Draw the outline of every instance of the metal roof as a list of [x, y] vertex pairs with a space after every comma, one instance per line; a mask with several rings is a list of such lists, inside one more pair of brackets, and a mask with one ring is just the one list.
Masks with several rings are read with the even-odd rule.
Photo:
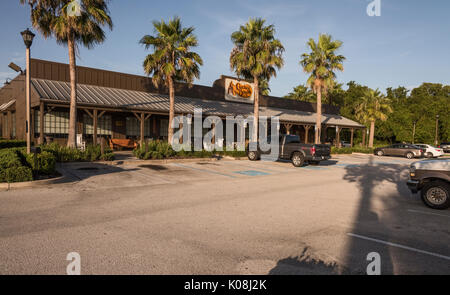
[[[77, 103], [84, 105], [100, 106], [132, 111], [169, 112], [169, 95], [137, 91], [80, 84], [77, 84]], [[181, 114], [193, 114], [195, 108], [201, 108], [204, 115], [229, 116], [235, 116], [240, 115], [247, 116], [253, 114], [253, 105], [223, 101], [209, 100], [176, 96], [175, 99], [175, 112]], [[36, 79], [31, 80], [34, 89], [41, 99], [64, 103], [69, 103], [70, 99], [70, 83], [52, 80]], [[260, 116], [279, 116], [281, 122], [285, 122], [309, 124], [315, 124], [316, 117], [316, 113], [268, 107], [260, 107]], [[323, 114], [322, 120], [324, 124], [360, 128], [365, 126], [346, 118], [338, 115]]]
[[0, 105], [0, 111], [4, 111], [6, 110], [16, 102], [16, 100], [14, 99], [6, 103]]

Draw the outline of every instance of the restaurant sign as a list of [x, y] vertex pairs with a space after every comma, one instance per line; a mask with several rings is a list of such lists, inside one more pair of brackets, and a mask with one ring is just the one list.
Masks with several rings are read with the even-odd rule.
[[229, 78], [225, 78], [225, 99], [231, 101], [235, 101], [249, 103], [253, 103], [254, 99], [254, 85], [245, 81]]

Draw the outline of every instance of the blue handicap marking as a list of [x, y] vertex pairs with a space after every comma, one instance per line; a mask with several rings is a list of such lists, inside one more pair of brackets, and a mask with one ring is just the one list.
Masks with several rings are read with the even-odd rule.
[[234, 172], [234, 173], [250, 176], [259, 176], [270, 175], [270, 173], [263, 172], [261, 171], [252, 170], [248, 170], [246, 171], [238, 171]]

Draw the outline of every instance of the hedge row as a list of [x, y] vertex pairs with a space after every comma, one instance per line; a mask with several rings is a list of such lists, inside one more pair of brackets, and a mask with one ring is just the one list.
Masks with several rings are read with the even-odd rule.
[[145, 160], [152, 159], [166, 159], [173, 158], [171, 159], [182, 158], [210, 158], [216, 155], [223, 156], [242, 157], [246, 156], [246, 151], [205, 151], [207, 150], [199, 151], [185, 151], [183, 150], [178, 152], [174, 151], [170, 145], [166, 142], [156, 141], [152, 141], [139, 147], [133, 151], [134, 154], [137, 158]]
[[331, 149], [331, 153], [334, 154], [347, 154], [358, 153], [373, 154], [374, 150], [373, 148], [359, 147], [351, 147], [353, 148], [348, 147], [340, 148], [332, 147]]
[[10, 140], [0, 139], [0, 149], [13, 148], [15, 148], [26, 147], [26, 141], [20, 140]]
[[21, 158], [22, 156], [20, 149], [2, 149], [0, 152], [0, 182], [21, 182], [34, 180], [33, 179], [32, 169], [23, 163]]
[[110, 161], [114, 160], [114, 155], [109, 147], [105, 145], [104, 155], [101, 154], [101, 147], [99, 146], [88, 145], [84, 151], [78, 149], [62, 146], [56, 143], [41, 146], [42, 151], [44, 151], [53, 154], [58, 162], [80, 162], [87, 161], [106, 160]]

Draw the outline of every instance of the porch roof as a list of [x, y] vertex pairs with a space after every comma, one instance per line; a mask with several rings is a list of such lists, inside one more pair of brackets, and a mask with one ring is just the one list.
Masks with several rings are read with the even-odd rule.
[[[77, 98], [77, 103], [84, 106], [88, 106], [110, 108], [126, 111], [140, 111], [164, 113], [169, 112], [169, 95], [105, 87], [82, 84], [78, 84], [77, 89], [78, 93]], [[175, 96], [175, 113], [180, 114], [193, 114], [195, 108], [201, 108], [204, 115], [215, 115], [220, 117], [241, 115], [246, 116], [253, 114], [253, 105], [224, 101], [210, 100], [204, 99]], [[41, 100], [51, 101], [57, 103], [68, 104], [70, 100], [70, 84], [66, 82], [40, 79], [32, 79], [32, 85]], [[315, 124], [316, 113], [268, 107], [260, 107], [260, 116], [279, 116], [280, 122], [287, 122], [297, 124]], [[338, 115], [323, 114], [322, 121], [326, 125], [347, 127], [354, 128], [364, 128], [364, 126], [354, 121]]]

